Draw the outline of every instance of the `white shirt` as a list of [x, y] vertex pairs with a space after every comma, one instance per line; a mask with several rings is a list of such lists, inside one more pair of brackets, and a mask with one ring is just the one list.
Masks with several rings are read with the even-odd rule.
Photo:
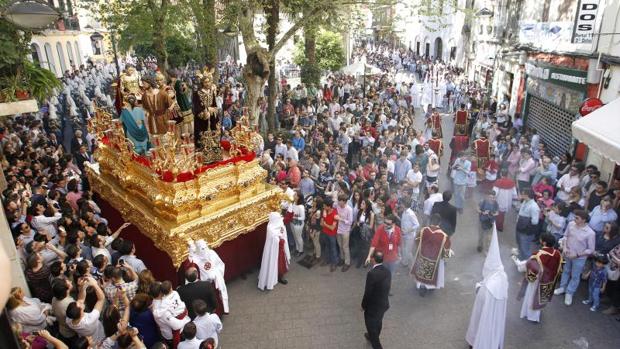
[[408, 181], [414, 183], [418, 183], [418, 186], [413, 187], [412, 192], [415, 193], [419, 193], [420, 189], [419, 183], [420, 184], [421, 183], [423, 176], [422, 178], [422, 174], [420, 171], [416, 172], [412, 169], [410, 170], [409, 170], [406, 176], [406, 177]]
[[104, 329], [102, 324], [99, 320], [100, 314], [99, 310], [94, 309], [89, 313], [84, 312], [82, 317], [78, 323], [74, 324], [73, 320], [67, 318], [67, 327], [71, 329], [75, 332], [80, 336], [84, 337], [88, 336], [92, 336], [95, 343], [100, 343], [106, 338], [104, 333]]
[[207, 313], [201, 316], [197, 316], [193, 321], [195, 323], [197, 330], [196, 337], [202, 340], [212, 338], [215, 340], [216, 348], [218, 345], [218, 335], [221, 331], [223, 327], [220, 319], [217, 314], [211, 314]]
[[148, 268], [145, 265], [142, 260], [133, 255], [127, 255], [119, 257], [119, 260], [124, 260], [124, 262], [130, 265], [134, 270], [137, 274], [146, 269]]
[[174, 316], [173, 316], [169, 309], [167, 309], [161, 306], [162, 301], [159, 299], [155, 299], [157, 300], [153, 300], [152, 307], [152, 311], [156, 322], [160, 330], [162, 336], [167, 340], [173, 340], [172, 330], [180, 330], [184, 327], [186, 323], [190, 322], [189, 316], [185, 316], [181, 321]]
[[291, 146], [290, 148], [289, 146], [286, 156], [286, 158], [289, 158], [296, 161], [299, 161], [299, 158], [297, 149], [295, 147]]
[[47, 327], [46, 316], [43, 312], [47, 309], [50, 309], [50, 304], [42, 303], [39, 299], [35, 298], [24, 297], [23, 300], [26, 304], [17, 307], [9, 312], [9, 316], [12, 321], [16, 323], [20, 323], [22, 326], [23, 332], [29, 332], [42, 330]]
[[173, 290], [168, 294], [162, 297], [161, 307], [168, 309], [174, 317], [178, 316], [182, 314], [186, 311], [186, 305], [181, 299], [177, 291]]
[[570, 173], [566, 173], [561, 177], [557, 183], [557, 187], [559, 190], [557, 194], [558, 198], [564, 201], [568, 201], [569, 196], [569, 192], [570, 192], [572, 188], [578, 186], [580, 183], [580, 179], [578, 175], [572, 176], [571, 177]]
[[440, 171], [440, 167], [438, 166], [437, 165], [437, 170], [433, 171], [430, 170], [431, 166], [431, 164], [434, 160], [438, 165], [439, 161], [438, 156], [433, 152], [431, 152], [429, 156], [428, 163], [426, 171], [427, 176], [430, 177], [437, 177]]
[[194, 339], [182, 341], [178, 344], [177, 349], [199, 349], [199, 347], [202, 342], [201, 340], [196, 337], [192, 338]]
[[62, 218], [62, 213], [56, 212], [53, 217], [47, 217], [42, 214], [36, 216], [32, 218], [32, 225], [37, 231], [41, 232], [43, 229], [50, 233], [52, 238], [56, 236], [57, 234], [56, 226], [56, 222]]
[[443, 201], [443, 194], [441, 193], [434, 193], [429, 196], [429, 198], [424, 201], [424, 206], [423, 211], [425, 215], [430, 216], [432, 211], [433, 206], [436, 202], [440, 202]]
[[305, 208], [303, 204], [301, 205], [293, 205], [292, 207], [292, 211], [294, 215], [294, 219], [297, 220], [299, 220], [303, 222], [305, 221]]

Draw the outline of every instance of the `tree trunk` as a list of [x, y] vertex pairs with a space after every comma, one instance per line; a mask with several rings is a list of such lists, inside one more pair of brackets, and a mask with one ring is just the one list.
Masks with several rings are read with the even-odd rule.
[[[268, 99], [267, 120], [269, 132], [274, 132], [276, 127], [275, 122], [276, 104], [277, 94], [278, 92], [277, 87], [278, 81], [275, 73], [276, 69], [276, 54], [272, 54], [270, 62], [270, 69], [271, 73], [268, 80]], [[267, 15], [267, 42], [270, 52], [275, 46], [278, 32], [279, 18], [279, 14], [280, 10], [279, 5], [279, 1], [275, 0], [271, 5], [264, 10]]]
[[204, 38], [203, 40], [205, 59], [206, 63], [214, 68], [217, 64], [216, 29], [215, 4], [215, 0], [203, 0], [204, 10], [204, 26], [202, 36]]
[[165, 27], [164, 23], [167, 19], [167, 13], [170, 0], [161, 0], [161, 5], [158, 9], [153, 2], [149, 2], [149, 5], [152, 6], [153, 20], [153, 49], [155, 52], [158, 63], [164, 74], [168, 70], [168, 55], [165, 42], [166, 38]]
[[304, 48], [306, 59], [306, 63], [304, 67], [302, 67], [302, 81], [306, 84], [312, 83], [317, 87], [320, 81], [320, 69], [316, 57], [316, 44], [317, 26], [313, 24], [308, 24], [304, 29]]
[[249, 119], [252, 125], [256, 125], [259, 116], [258, 107], [258, 99], [262, 94], [265, 81], [270, 75], [270, 66], [269, 53], [265, 48], [258, 46], [253, 46], [247, 54], [247, 61], [245, 66], [243, 69], [243, 75], [247, 85]]

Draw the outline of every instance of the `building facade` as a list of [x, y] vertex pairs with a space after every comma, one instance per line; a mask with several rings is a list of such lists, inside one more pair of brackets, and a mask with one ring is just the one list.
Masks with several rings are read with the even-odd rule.
[[57, 77], [61, 77], [65, 71], [76, 68], [86, 63], [89, 59], [94, 60], [105, 59], [106, 53], [110, 50], [110, 46], [106, 39], [107, 31], [103, 28], [90, 16], [89, 12], [78, 6], [78, 0], [48, 0], [49, 4], [61, 13], [61, 18], [47, 29], [33, 36], [31, 42], [31, 57], [32, 61], [53, 72]]
[[432, 0], [428, 8], [412, 9], [402, 5], [396, 5], [396, 13], [398, 17], [398, 30], [401, 34], [401, 42], [419, 56], [423, 56], [432, 59], [438, 59], [456, 66], [463, 67], [464, 61], [464, 38], [463, 27], [465, 23], [465, 14], [462, 10], [466, 4], [465, 0], [450, 1], [446, 0]]

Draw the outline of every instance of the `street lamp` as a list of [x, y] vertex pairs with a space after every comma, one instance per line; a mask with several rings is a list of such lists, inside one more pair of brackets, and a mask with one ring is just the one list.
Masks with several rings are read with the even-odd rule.
[[37, 0], [15, 0], [6, 5], [0, 12], [0, 16], [7, 21], [25, 29], [42, 29], [53, 23], [60, 17], [60, 13], [51, 7], [47, 3]]

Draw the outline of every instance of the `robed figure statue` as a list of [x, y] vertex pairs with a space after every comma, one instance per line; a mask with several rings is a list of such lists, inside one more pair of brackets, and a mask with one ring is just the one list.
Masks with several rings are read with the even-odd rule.
[[207, 162], [212, 162], [221, 160], [220, 139], [220, 120], [216, 103], [217, 87], [212, 83], [211, 74], [206, 74], [201, 81], [201, 88], [193, 93], [193, 101], [192, 101], [194, 117], [194, 137], [197, 149], [201, 149], [204, 153]]
[[173, 100], [166, 89], [160, 89], [154, 77], [150, 76], [148, 77], [143, 77], [142, 81], [145, 91], [142, 97], [142, 103], [146, 113], [148, 125], [147, 126], [149, 134], [163, 134], [167, 132], [167, 122], [170, 117], [170, 112], [174, 105]]
[[127, 97], [127, 101], [121, 111], [120, 117], [126, 137], [133, 143], [135, 152], [142, 155], [146, 153], [150, 146], [149, 143], [149, 136], [145, 124], [145, 113], [143, 109], [137, 106], [137, 99], [135, 95], [131, 94]]

